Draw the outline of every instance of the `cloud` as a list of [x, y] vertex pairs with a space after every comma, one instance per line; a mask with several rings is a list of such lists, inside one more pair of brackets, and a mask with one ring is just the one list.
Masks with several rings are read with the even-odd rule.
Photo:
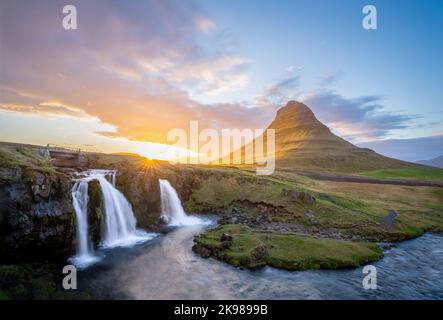
[[230, 49], [208, 39], [202, 43], [197, 35], [215, 29], [215, 23], [211, 24], [195, 2], [172, 0], [157, 1], [152, 0], [127, 3], [119, 1], [70, 1], [77, 7], [78, 30], [63, 30], [62, 23], [64, 1], [7, 1], [0, 2], [0, 44], [2, 57], [0, 61], [0, 110], [50, 117], [95, 117], [116, 128], [115, 132], [102, 134], [146, 141], [165, 142], [168, 130], [174, 128], [187, 128], [190, 120], [199, 120], [202, 126], [230, 127], [244, 121], [243, 126], [252, 126], [261, 121], [248, 117], [248, 108], [240, 104], [204, 105], [193, 100], [189, 95], [191, 91], [215, 95], [228, 90], [238, 89], [248, 83], [247, 68], [248, 60], [228, 53]]
[[[231, 90], [237, 90], [249, 84], [248, 72], [249, 59], [232, 54], [233, 48], [220, 43], [220, 37], [210, 37], [207, 33], [216, 31], [216, 24], [192, 1], [170, 0], [152, 0], [129, 2], [101, 0], [69, 2], [77, 7], [79, 29], [66, 31], [62, 27], [62, 11], [65, 1], [17, 1], [5, 0], [0, 2], [0, 109], [12, 112], [51, 117], [99, 118], [102, 123], [111, 125], [116, 131], [99, 133], [106, 136], [164, 143], [169, 130], [173, 128], [188, 128], [190, 120], [199, 120], [201, 127], [224, 128], [264, 128], [272, 119], [276, 109], [292, 99], [300, 98], [313, 109], [319, 119], [353, 141], [380, 139], [386, 137], [391, 130], [406, 128], [416, 116], [385, 112], [379, 96], [366, 96], [349, 99], [323, 87], [314, 92], [302, 95], [300, 91], [300, 75], [293, 74], [265, 88], [252, 103], [222, 103], [207, 105], [194, 101], [192, 93], [215, 95]], [[342, 74], [338, 73], [323, 78], [323, 86], [330, 85], [340, 78]]]
[[328, 87], [336, 83], [344, 76], [344, 72], [339, 71], [334, 73], [326, 75], [321, 79], [320, 87]]
[[52, 118], [67, 117], [84, 118], [88, 116], [83, 110], [74, 108], [60, 104], [49, 104], [43, 103], [37, 106], [31, 105], [5, 104], [0, 104], [0, 109], [5, 111], [9, 111], [24, 114], [30, 114]]
[[[384, 97], [380, 95], [370, 95], [351, 98], [347, 98], [332, 90], [321, 87], [315, 90], [308, 92], [301, 91], [300, 84], [300, 75], [295, 75], [283, 79], [269, 86], [256, 96], [255, 101], [256, 106], [262, 107], [265, 113], [270, 114], [290, 100], [299, 100], [303, 102], [313, 110], [319, 120], [326, 124], [339, 135], [353, 142], [361, 142], [384, 138], [393, 130], [407, 128], [413, 126], [411, 122], [419, 117], [415, 115], [408, 115], [392, 112], [387, 112], [385, 106], [381, 103]], [[322, 85], [331, 84], [339, 79], [343, 73], [339, 72], [323, 78]]]
[[216, 27], [216, 23], [210, 19], [202, 17], [198, 17], [200, 18], [196, 18], [195, 22], [199, 30], [206, 34], [212, 32]]
[[321, 89], [320, 91], [309, 93], [303, 96], [302, 101], [312, 109], [320, 121], [335, 129], [343, 137], [354, 142], [359, 142], [385, 138], [391, 130], [408, 128], [411, 121], [419, 117], [415, 115], [407, 115], [385, 111], [385, 107], [381, 104], [382, 96], [375, 95], [371, 96], [363, 96], [355, 98], [347, 98], [333, 91]]
[[408, 161], [416, 162], [422, 160], [427, 160], [432, 159], [443, 154], [443, 134], [431, 136], [409, 139], [391, 139], [362, 143], [358, 144], [359, 146], [372, 149], [384, 155], [391, 157]]
[[297, 91], [296, 91], [300, 84], [300, 77], [297, 75], [285, 78], [270, 86], [264, 89], [261, 93], [256, 96], [255, 101], [256, 105], [261, 106], [270, 106], [268, 105], [280, 106], [284, 104], [289, 100], [293, 100], [295, 96]]
[[226, 56], [215, 59], [197, 61], [186, 65], [173, 67], [168, 70], [160, 70], [162, 76], [170, 81], [181, 83], [191, 83], [196, 84], [198, 89], [203, 93], [213, 95], [246, 86], [248, 83], [248, 77], [246, 71], [249, 61], [243, 58]]

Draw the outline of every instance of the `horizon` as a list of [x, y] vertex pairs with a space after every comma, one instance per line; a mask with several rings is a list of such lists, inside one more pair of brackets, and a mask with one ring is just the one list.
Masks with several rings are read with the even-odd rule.
[[170, 0], [123, 3], [116, 1], [70, 1], [77, 8], [78, 30], [64, 30], [62, 26], [64, 2], [1, 1], [0, 10], [0, 140], [40, 145], [51, 143], [108, 153], [135, 153], [151, 158], [166, 160], [171, 149], [166, 143], [167, 131], [176, 128], [189, 128], [189, 121], [199, 121], [201, 127], [220, 130], [228, 128], [265, 129], [273, 120], [277, 110], [291, 100], [302, 101], [335, 134], [361, 147], [365, 147], [387, 156], [413, 162], [435, 158], [443, 154], [443, 116], [441, 109], [443, 78], [442, 71], [443, 41], [439, 33], [443, 28], [443, 3], [436, 1], [422, 7], [415, 2], [371, 1], [378, 10], [378, 30], [364, 30], [361, 25], [364, 2], [279, 1], [275, 4], [265, 1], [193, 1], [183, 2]]

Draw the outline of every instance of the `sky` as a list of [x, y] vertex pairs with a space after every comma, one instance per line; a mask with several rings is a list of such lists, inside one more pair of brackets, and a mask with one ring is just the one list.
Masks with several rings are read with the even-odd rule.
[[[395, 158], [414, 161], [433, 158], [443, 154], [443, 36], [443, 1], [386, 0], [382, 1], [270, 0], [216, 0], [67, 1], [77, 8], [77, 30], [65, 30], [62, 26], [64, 1], [19, 1], [0, 0], [0, 140], [44, 145], [48, 143], [74, 146], [89, 150], [108, 152], [134, 152], [154, 158], [168, 158], [167, 133], [174, 128], [189, 128], [189, 121], [197, 119], [200, 128], [264, 128], [274, 119], [276, 110], [291, 99], [304, 102], [335, 133], [356, 144]], [[362, 8], [369, 3], [377, 8], [377, 30], [364, 30]]]

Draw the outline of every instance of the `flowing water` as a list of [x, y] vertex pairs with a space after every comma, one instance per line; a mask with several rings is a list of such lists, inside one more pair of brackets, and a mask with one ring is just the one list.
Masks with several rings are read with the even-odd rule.
[[152, 234], [149, 234], [141, 230], [137, 230], [136, 225], [136, 220], [131, 205], [120, 191], [115, 188], [103, 175], [97, 175], [96, 178], [99, 181], [103, 197], [104, 211], [105, 219], [104, 236], [101, 245], [104, 247], [110, 248], [122, 246], [131, 246], [143, 242], [152, 238]]
[[[103, 198], [104, 219], [102, 240], [99, 247], [104, 248], [129, 247], [149, 240], [157, 235], [136, 228], [136, 220], [130, 204], [121, 192], [115, 188], [116, 172], [107, 170], [90, 170], [79, 174], [79, 178], [74, 185], [72, 193], [73, 200], [73, 204], [76, 214], [76, 230], [77, 254], [69, 260], [79, 268], [85, 268], [98, 261], [102, 255], [95, 255], [92, 246], [89, 233], [88, 220], [88, 183], [93, 180], [97, 180], [99, 182]], [[107, 181], [110, 176], [111, 182]]]
[[[372, 264], [377, 267], [377, 290], [364, 290], [362, 283], [364, 276], [361, 268], [342, 270], [316, 270], [292, 272], [267, 267], [258, 271], [245, 270], [233, 267], [223, 262], [212, 259], [204, 259], [192, 252], [193, 239], [195, 235], [216, 224], [214, 218], [189, 216], [185, 213], [177, 193], [167, 180], [160, 180], [162, 218], [170, 225], [169, 232], [162, 235], [149, 234], [136, 229], [136, 223], [131, 206], [122, 194], [115, 187], [115, 173], [104, 171], [93, 171], [86, 174], [84, 178], [76, 183], [73, 189], [73, 202], [77, 217], [77, 256], [72, 259], [82, 266], [90, 264], [91, 259], [102, 258], [92, 266], [78, 274], [79, 289], [90, 291], [95, 298], [110, 299], [443, 299], [443, 237], [435, 234], [427, 234], [419, 238], [401, 243], [385, 252], [385, 258]], [[98, 180], [103, 194], [105, 214], [105, 232], [101, 247], [94, 253], [89, 239], [87, 222], [88, 182], [94, 179]], [[110, 175], [112, 184], [107, 180]]]
[[88, 231], [88, 203], [89, 199], [88, 194], [88, 181], [77, 181], [74, 185], [72, 192], [73, 205], [76, 215], [76, 256], [71, 258], [72, 263], [79, 267], [85, 267], [97, 261], [97, 257], [94, 256], [93, 248]]
[[427, 234], [419, 238], [401, 243], [385, 252], [385, 258], [372, 264], [377, 267], [378, 290], [365, 290], [362, 285], [363, 276], [361, 268], [346, 270], [316, 270], [296, 272], [285, 271], [267, 267], [257, 271], [243, 270], [213, 259], [204, 259], [192, 252], [194, 234], [203, 232], [207, 225], [192, 225], [177, 228], [150, 241], [130, 249], [115, 249], [108, 253], [104, 259], [92, 267], [78, 274], [79, 289], [90, 290], [96, 298], [115, 299], [443, 299], [443, 237], [433, 234]]
[[181, 226], [201, 224], [205, 222], [204, 220], [198, 217], [192, 216], [188, 216], [185, 212], [182, 205], [178, 195], [176, 191], [170, 184], [168, 180], [160, 179], [159, 181], [161, 197], [161, 208], [162, 212], [161, 217], [169, 226]]

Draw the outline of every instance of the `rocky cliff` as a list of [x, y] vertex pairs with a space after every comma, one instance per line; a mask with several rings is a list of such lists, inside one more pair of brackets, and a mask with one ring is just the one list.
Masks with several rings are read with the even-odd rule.
[[[72, 203], [71, 191], [75, 172], [92, 168], [117, 169], [117, 187], [126, 197], [131, 204], [139, 227], [157, 231], [163, 226], [160, 219], [161, 205], [158, 178], [164, 178], [169, 180], [184, 201], [189, 199], [193, 188], [198, 186], [203, 176], [188, 166], [173, 166], [166, 162], [156, 161], [149, 161], [144, 158], [131, 156], [116, 156], [100, 154], [88, 154], [89, 168], [65, 168], [55, 167], [49, 160], [38, 154], [38, 148], [20, 145], [0, 145], [0, 263], [12, 263], [30, 261], [58, 260], [63, 262], [74, 253], [76, 237], [75, 228], [75, 213]], [[89, 197], [88, 220], [93, 241], [96, 245], [100, 242], [103, 222], [103, 207], [101, 190], [97, 181], [90, 181], [88, 190]]]
[[65, 256], [70, 252], [74, 230], [73, 209], [71, 203], [71, 179], [66, 175], [60, 172], [43, 172], [32, 169], [10, 168], [2, 168], [2, 174], [0, 178], [0, 252], [1, 262], [51, 259]]

